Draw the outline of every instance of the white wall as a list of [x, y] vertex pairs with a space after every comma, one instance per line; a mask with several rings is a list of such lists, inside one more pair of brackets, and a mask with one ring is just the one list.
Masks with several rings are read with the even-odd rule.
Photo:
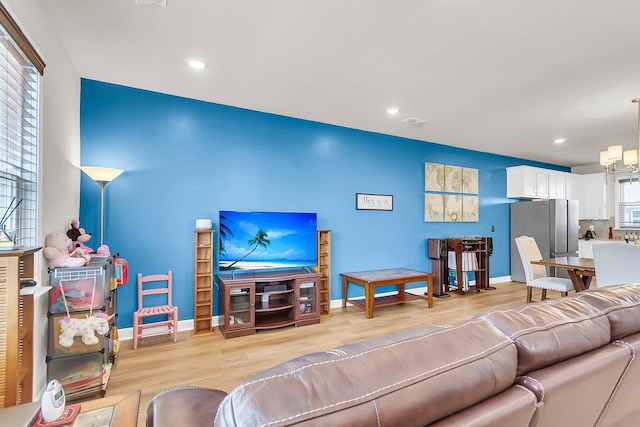
[[600, 173], [605, 171], [603, 167], [598, 163], [594, 163], [594, 164], [578, 166], [576, 167], [572, 167], [571, 171], [572, 173], [583, 174]]
[[[79, 214], [79, 196], [80, 174], [79, 168], [80, 150], [79, 106], [80, 92], [80, 78], [67, 53], [41, 7], [39, 0], [2, 0], [38, 52], [46, 64], [41, 89], [40, 128], [39, 143], [40, 171], [38, 182], [39, 204], [38, 245], [43, 245], [45, 235], [52, 231], [67, 231], [71, 218], [77, 218]], [[46, 381], [46, 366], [45, 362], [47, 335], [46, 303], [42, 301], [35, 301], [36, 313], [36, 325], [34, 333], [34, 399], [38, 399]], [[40, 252], [37, 256], [36, 279], [40, 285], [47, 285], [46, 262]]]

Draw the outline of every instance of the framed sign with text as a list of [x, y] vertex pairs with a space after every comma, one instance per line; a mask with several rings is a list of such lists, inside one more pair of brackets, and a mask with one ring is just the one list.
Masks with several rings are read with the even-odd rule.
[[360, 193], [356, 193], [356, 209], [361, 210], [385, 210], [389, 211], [393, 210], [393, 195], [370, 194]]

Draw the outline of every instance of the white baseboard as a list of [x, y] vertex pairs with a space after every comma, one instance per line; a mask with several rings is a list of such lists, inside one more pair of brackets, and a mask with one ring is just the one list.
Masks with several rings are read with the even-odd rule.
[[[503, 276], [490, 279], [490, 284], [509, 282], [511, 280], [510, 276]], [[427, 290], [426, 286], [420, 287], [408, 289], [406, 291], [420, 294], [424, 294]], [[330, 308], [342, 308], [342, 300], [340, 299], [338, 300], [331, 300], [330, 304]], [[377, 293], [376, 296], [380, 296], [391, 295], [396, 292], [392, 291], [391, 292], [381, 293]], [[475, 281], [470, 281], [470, 285], [475, 285]], [[364, 298], [364, 296], [360, 296], [362, 297], [357, 298]]]
[[[118, 336], [120, 341], [131, 340], [133, 339], [133, 327], [118, 329]], [[186, 319], [178, 322], [178, 332], [188, 331], [193, 330], [193, 319]], [[213, 327], [219, 326], [219, 316], [212, 316], [212, 323]], [[156, 328], [148, 328], [147, 330], [152, 332], [165, 330], [167, 328], [161, 327]]]
[[[119, 338], [121, 341], [130, 340], [133, 338], [133, 327], [120, 329], [118, 331]], [[178, 332], [193, 330], [193, 319], [178, 321]], [[490, 284], [507, 282], [511, 281], [510, 276], [494, 277], [490, 279]], [[330, 308], [333, 309], [342, 308], [342, 299], [335, 299], [330, 301]], [[424, 287], [420, 287], [408, 289], [406, 290], [415, 293], [426, 293], [426, 286]], [[212, 316], [212, 324], [214, 328], [220, 324], [221, 316]], [[389, 295], [395, 292], [389, 292], [377, 294], [379, 296]], [[155, 328], [150, 328], [149, 331], [155, 331]], [[473, 280], [471, 284], [476, 283]], [[159, 328], [156, 330], [160, 330], [163, 328]]]

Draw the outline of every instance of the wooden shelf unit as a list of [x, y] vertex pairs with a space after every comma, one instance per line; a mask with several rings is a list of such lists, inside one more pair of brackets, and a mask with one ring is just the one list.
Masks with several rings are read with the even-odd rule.
[[20, 296], [20, 278], [34, 278], [34, 254], [40, 247], [17, 250], [6, 250], [0, 252], [0, 305], [6, 304], [6, 310], [0, 310], [0, 407], [9, 407], [32, 401], [33, 351], [33, 295]]
[[[476, 240], [458, 239], [447, 239], [447, 246], [449, 251], [453, 251], [455, 255], [456, 264], [454, 269], [447, 264], [447, 270], [454, 270], [456, 273], [457, 285], [457, 293], [462, 294], [473, 291], [479, 292], [483, 289], [492, 289], [489, 286], [489, 256], [491, 253], [489, 238], [484, 237]], [[468, 272], [473, 272], [475, 276], [475, 284], [465, 291], [463, 288], [463, 275]], [[470, 255], [473, 257], [473, 268], [464, 268], [463, 256]], [[447, 291], [449, 290], [447, 282]]]
[[213, 292], [213, 230], [208, 230], [204, 231], [200, 230], [195, 230], [194, 265], [194, 325], [192, 335], [205, 335], [214, 333], [212, 324]]
[[320, 316], [330, 316], [331, 290], [331, 230], [317, 230], [317, 250], [318, 264], [313, 270], [321, 274], [319, 288], [319, 304]]

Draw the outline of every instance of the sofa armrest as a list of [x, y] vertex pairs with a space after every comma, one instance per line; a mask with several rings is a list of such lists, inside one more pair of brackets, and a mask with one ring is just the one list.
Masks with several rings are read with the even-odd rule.
[[193, 427], [213, 424], [218, 406], [227, 393], [220, 390], [202, 387], [193, 387], [187, 386], [166, 390], [153, 397], [147, 409], [147, 427]]

